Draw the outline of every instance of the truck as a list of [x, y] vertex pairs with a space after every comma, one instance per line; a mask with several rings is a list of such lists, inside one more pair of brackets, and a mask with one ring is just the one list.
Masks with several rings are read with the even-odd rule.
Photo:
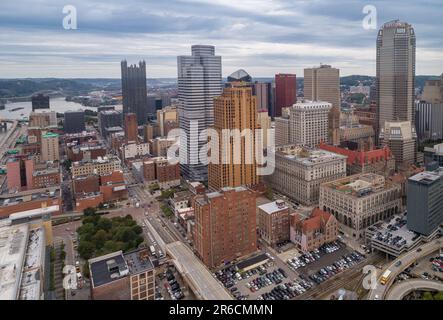
[[388, 281], [390, 277], [392, 272], [389, 269], [387, 270], [383, 273], [381, 277], [380, 282], [381, 285], [385, 285]]
[[154, 246], [152, 245], [148, 248], [150, 248], [151, 255], [154, 256], [155, 256], [156, 252]]

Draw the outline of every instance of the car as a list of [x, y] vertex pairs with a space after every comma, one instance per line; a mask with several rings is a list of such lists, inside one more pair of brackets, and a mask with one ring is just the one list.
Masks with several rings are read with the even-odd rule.
[[415, 251], [417, 252], [421, 252], [422, 250], [422, 248], [419, 248]]
[[399, 267], [402, 263], [401, 261], [397, 261], [395, 264], [395, 267]]

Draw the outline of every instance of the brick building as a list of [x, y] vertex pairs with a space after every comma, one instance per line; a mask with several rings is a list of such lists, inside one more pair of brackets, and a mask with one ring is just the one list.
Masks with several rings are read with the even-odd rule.
[[235, 188], [223, 188], [218, 192], [207, 193], [203, 195], [198, 195], [192, 200], [193, 204], [195, 216], [194, 239], [194, 246], [196, 253], [200, 258], [210, 269], [243, 256], [249, 255], [257, 250], [256, 235], [256, 197], [254, 192], [243, 187]]
[[290, 219], [290, 240], [296, 245], [297, 249], [306, 252], [316, 249], [322, 245], [336, 240], [338, 235], [338, 223], [334, 216], [315, 207], [307, 216], [300, 213], [292, 213]]
[[260, 237], [270, 246], [274, 246], [284, 241], [289, 240], [289, 208], [283, 200], [278, 200], [258, 206], [258, 229]]

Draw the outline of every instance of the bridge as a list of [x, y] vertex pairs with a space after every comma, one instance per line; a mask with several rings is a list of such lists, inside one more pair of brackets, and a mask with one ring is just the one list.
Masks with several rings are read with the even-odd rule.
[[420, 290], [432, 290], [443, 291], [443, 284], [438, 282], [426, 280], [418, 279], [413, 279], [411, 280], [407, 280], [393, 286], [386, 296], [385, 300], [402, 300], [402, 298], [408, 294], [413, 291]]
[[[418, 260], [423, 258], [442, 248], [443, 248], [443, 239], [435, 239], [423, 245], [408, 252], [394, 260], [390, 265], [381, 272], [374, 289], [371, 289], [368, 295], [368, 300], [383, 300], [390, 287], [393, 283], [396, 277], [415, 262]], [[386, 270], [390, 270], [392, 272], [387, 283], [384, 285], [380, 285], [380, 280], [381, 276]]]

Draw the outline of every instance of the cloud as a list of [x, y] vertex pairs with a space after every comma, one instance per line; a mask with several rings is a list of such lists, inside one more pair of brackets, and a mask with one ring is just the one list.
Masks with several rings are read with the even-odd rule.
[[189, 54], [191, 44], [206, 43], [216, 45], [216, 52], [223, 57], [223, 74], [226, 75], [239, 68], [245, 68], [252, 76], [271, 76], [278, 72], [295, 72], [302, 75], [304, 67], [325, 63], [329, 63], [341, 69], [341, 74], [375, 74], [375, 43], [377, 30], [366, 30], [362, 29], [363, 7], [367, 4], [373, 4], [377, 9], [379, 25], [387, 21], [398, 18], [413, 24], [417, 35], [417, 74], [440, 74], [443, 70], [443, 59], [441, 53], [443, 42], [441, 11], [443, 4], [440, 0], [413, 1], [373, 0], [369, 3], [365, 1], [347, 0], [334, 1], [320, 0], [170, 0], [163, 1], [151, 0], [73, 0], [68, 2], [77, 8], [79, 30], [66, 30], [62, 28], [63, 4], [54, 0], [15, 0], [0, 3], [0, 77], [120, 77], [119, 61], [125, 58], [132, 62], [144, 58], [148, 65], [148, 77], [176, 77], [176, 55]]

